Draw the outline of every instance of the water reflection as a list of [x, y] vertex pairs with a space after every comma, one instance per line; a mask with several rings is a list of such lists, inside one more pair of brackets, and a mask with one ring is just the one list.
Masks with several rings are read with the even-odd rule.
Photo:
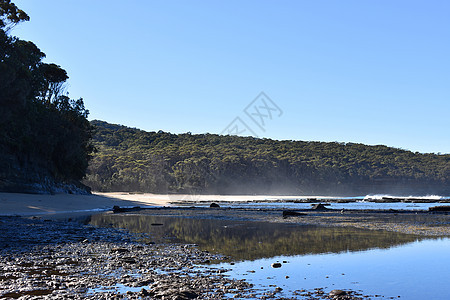
[[234, 260], [252, 260], [277, 256], [282, 256], [359, 251], [376, 248], [387, 248], [416, 241], [423, 238], [412, 235], [382, 231], [376, 231], [351, 228], [305, 226], [274, 223], [244, 222], [225, 220], [218, 220], [151, 216], [147, 215], [129, 215], [104, 214], [92, 216], [91, 224], [102, 227], [126, 228], [135, 233], [148, 233], [151, 241], [160, 242], [169, 238], [171, 242], [191, 243], [199, 245], [202, 249], [223, 254], [229, 256]]

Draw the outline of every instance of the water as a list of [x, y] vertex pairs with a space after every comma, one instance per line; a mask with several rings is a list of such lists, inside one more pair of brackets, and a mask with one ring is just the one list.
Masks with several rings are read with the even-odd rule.
[[[238, 280], [244, 278], [263, 290], [273, 290], [277, 285], [284, 290], [277, 296], [294, 297], [293, 291], [301, 289], [309, 290], [321, 287], [328, 291], [335, 289], [359, 290], [368, 295], [380, 295], [384, 297], [400, 297], [404, 299], [450, 299], [450, 291], [448, 287], [450, 283], [450, 238], [434, 238], [383, 231], [375, 231], [352, 228], [324, 227], [291, 225], [285, 224], [185, 218], [163, 217], [144, 215], [98, 215], [92, 217], [91, 223], [98, 226], [110, 226], [124, 228], [136, 233], [142, 233], [146, 241], [197, 244], [201, 249], [226, 255], [229, 259], [226, 263], [221, 262], [214, 266], [232, 270], [225, 274]], [[273, 262], [280, 262], [283, 266], [278, 269], [270, 267]]]
[[[262, 288], [273, 285], [283, 288], [282, 296], [290, 296], [294, 290], [301, 289], [311, 290], [318, 287], [323, 287], [327, 290], [342, 289], [360, 290], [369, 295], [380, 295], [384, 297], [400, 297], [404, 299], [450, 299], [450, 291], [448, 287], [450, 283], [449, 263], [450, 259], [450, 239], [438, 239], [413, 242], [405, 245], [395, 246], [388, 249], [374, 249], [363, 251], [290, 256], [280, 256], [250, 261], [245, 261], [231, 265], [227, 263], [218, 264], [217, 266], [233, 269], [227, 274], [235, 278], [245, 278], [250, 282]], [[287, 261], [278, 269], [272, 268], [270, 263]]]
[[[428, 210], [430, 207], [440, 205], [449, 205], [450, 197], [446, 196], [431, 195], [427, 196], [404, 196], [382, 195], [367, 195], [365, 196], [344, 197], [328, 196], [251, 196], [240, 197], [228, 196], [230, 197], [223, 196], [216, 199], [213, 195], [209, 201], [206, 196], [196, 199], [193, 196], [192, 199], [181, 204], [183, 206], [189, 206], [202, 207], [209, 206], [211, 202], [215, 202], [220, 203], [222, 207], [239, 208], [268, 209], [289, 209], [294, 210], [309, 209], [312, 204], [321, 203], [329, 203], [329, 208], [336, 209], [340, 209], [365, 210], [369, 209], [378, 210], [386, 210], [390, 209], [401, 210]], [[175, 204], [180, 206], [180, 203]]]
[[[401, 210], [426, 210], [430, 207], [441, 205], [448, 205], [450, 204], [430, 203], [405, 203], [401, 202], [389, 203], [380, 203], [360, 201], [359, 202], [341, 203], [329, 203], [328, 209], [349, 209], [364, 210], [368, 209], [379, 210], [386, 210], [390, 209]], [[275, 202], [269, 201], [267, 202], [225, 202], [221, 203], [221, 207], [240, 208], [267, 209], [280, 209], [293, 210], [310, 209], [313, 203], [304, 203], [282, 202]], [[202, 207], [209, 206], [210, 202], [206, 203], [195, 203], [195, 207]], [[185, 204], [188, 206], [193, 206], [190, 204]], [[320, 203], [326, 203], [326, 200]]]

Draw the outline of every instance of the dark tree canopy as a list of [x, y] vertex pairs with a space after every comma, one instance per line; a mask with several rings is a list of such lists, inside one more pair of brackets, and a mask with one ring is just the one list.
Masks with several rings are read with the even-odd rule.
[[15, 25], [23, 21], [27, 21], [29, 20], [29, 16], [22, 10], [18, 9], [16, 5], [9, 0], [0, 0], [0, 28], [5, 30], [6, 31]]
[[42, 91], [41, 100], [49, 105], [53, 102], [57, 101], [61, 95], [63, 91], [63, 87], [67, 79], [69, 78], [66, 71], [56, 64], [51, 63], [49, 64], [43, 64], [41, 67], [41, 71], [44, 85]]
[[91, 133], [91, 126], [86, 118], [88, 114], [82, 99], [72, 100], [62, 93], [64, 84], [68, 77], [66, 71], [56, 64], [48, 64], [41, 61], [46, 56], [33, 42], [21, 40], [8, 34], [5, 28], [29, 19], [27, 15], [8, 0], [0, 0], [0, 167], [0, 190], [22, 191], [47, 190], [61, 182], [70, 182], [81, 187], [77, 182], [84, 177], [88, 163], [89, 155], [93, 148], [90, 143]]

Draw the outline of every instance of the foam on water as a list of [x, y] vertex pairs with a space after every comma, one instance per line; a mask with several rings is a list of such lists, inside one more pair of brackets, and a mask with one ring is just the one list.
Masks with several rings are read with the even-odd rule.
[[384, 198], [389, 198], [402, 199], [406, 200], [413, 199], [427, 200], [438, 201], [447, 199], [450, 197], [446, 197], [437, 195], [417, 196], [409, 195], [411, 196], [398, 196], [386, 194], [377, 194], [373, 195], [366, 195], [363, 200], [365, 201], [372, 200], [381, 200]]

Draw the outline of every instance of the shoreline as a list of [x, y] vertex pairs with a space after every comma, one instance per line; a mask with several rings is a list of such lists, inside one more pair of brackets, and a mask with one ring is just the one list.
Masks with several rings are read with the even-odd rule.
[[[335, 197], [309, 196], [282, 196], [260, 195], [201, 195], [179, 194], [155, 194], [118, 192], [112, 193], [100, 193], [96, 192], [90, 195], [56, 194], [55, 195], [39, 194], [0, 193], [0, 216], [10, 216], [19, 215], [26, 216], [41, 215], [64, 214], [68, 215], [72, 213], [74, 214], [106, 211], [111, 210], [113, 206], [126, 207], [132, 207], [136, 206], [145, 207], [158, 207], [189, 204], [215, 202], [222, 203], [257, 202], [265, 202], [278, 203], [282, 202], [291, 203], [315, 203], [319, 202], [342, 203], [346, 203], [359, 202], [356, 198], [352, 199]], [[450, 199], [447, 198], [439, 200], [432, 198], [427, 199], [406, 197], [403, 202], [412, 203], [431, 203], [442, 204], [449, 203]], [[377, 203], [392, 203], [401, 202], [398, 198], [391, 198], [386, 199], [380, 198], [369, 202]]]
[[[56, 220], [67, 220], [84, 217], [103, 212], [112, 211], [114, 207], [128, 208], [139, 207], [138, 209], [131, 209], [136, 213], [143, 212], [147, 214], [164, 214], [181, 217], [214, 218], [246, 219], [265, 222], [290, 223], [309, 225], [352, 227], [367, 229], [392, 231], [411, 234], [441, 236], [450, 236], [450, 216], [448, 212], [431, 212], [423, 210], [419, 211], [410, 210], [406, 211], [394, 210], [377, 211], [373, 210], [339, 210], [327, 209], [323, 210], [303, 209], [296, 209], [294, 214], [283, 215], [284, 209], [238, 208], [226, 207], [238, 202], [245, 203], [249, 201], [256, 203], [262, 199], [255, 199], [255, 196], [239, 196], [203, 195], [197, 203], [183, 197], [187, 195], [177, 195], [177, 199], [170, 195], [123, 193], [98, 193], [91, 195], [71, 195], [67, 194], [47, 195], [0, 193], [0, 216], [9, 216], [40, 217]], [[214, 203], [220, 203], [218, 208], [205, 207], [201, 208], [190, 207], [185, 205], [200, 203]], [[264, 198], [269, 196], [258, 196]]]

